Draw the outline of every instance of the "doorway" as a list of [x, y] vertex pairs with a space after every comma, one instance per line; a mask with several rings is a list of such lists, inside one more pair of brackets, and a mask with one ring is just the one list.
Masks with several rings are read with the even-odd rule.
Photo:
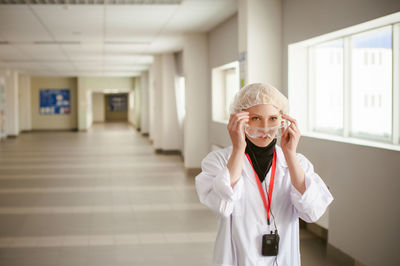
[[123, 121], [128, 121], [128, 94], [126, 93], [122, 93], [120, 94], [106, 94], [105, 97], [105, 120], [106, 122]]

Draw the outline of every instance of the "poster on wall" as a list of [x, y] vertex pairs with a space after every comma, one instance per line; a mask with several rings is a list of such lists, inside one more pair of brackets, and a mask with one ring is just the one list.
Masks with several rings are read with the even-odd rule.
[[115, 111], [116, 112], [127, 111], [127, 95], [125, 94], [117, 94], [115, 95], [109, 95], [109, 110], [113, 112]]
[[70, 114], [70, 89], [40, 89], [40, 115], [44, 115]]

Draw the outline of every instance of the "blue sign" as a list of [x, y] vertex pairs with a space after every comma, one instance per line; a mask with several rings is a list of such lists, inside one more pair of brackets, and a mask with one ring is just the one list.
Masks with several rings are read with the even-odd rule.
[[48, 115], [59, 114], [70, 114], [71, 110], [70, 109], [70, 89], [41, 89], [40, 92], [40, 114]]

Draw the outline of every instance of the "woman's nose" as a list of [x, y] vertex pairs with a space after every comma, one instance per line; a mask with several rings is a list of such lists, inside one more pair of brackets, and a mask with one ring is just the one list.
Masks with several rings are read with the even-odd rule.
[[260, 125], [262, 128], [266, 128], [269, 127], [268, 121], [264, 120], [262, 120]]

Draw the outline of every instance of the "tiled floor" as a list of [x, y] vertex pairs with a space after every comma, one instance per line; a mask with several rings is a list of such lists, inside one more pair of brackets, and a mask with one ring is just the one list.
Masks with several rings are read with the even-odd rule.
[[[185, 176], [181, 157], [172, 155], [156, 155], [147, 138], [142, 136], [126, 124], [97, 124], [88, 132], [46, 132], [21, 134], [17, 139], [9, 139], [0, 144], [0, 266], [22, 265], [37, 266], [91, 265], [95, 266], [108, 265], [132, 265], [146, 266], [150, 265], [199, 266], [210, 265], [216, 228], [216, 220], [213, 214], [199, 203], [194, 187], [194, 178]], [[325, 265], [336, 265], [326, 259], [325, 246], [310, 233], [303, 231], [301, 237], [302, 259], [304, 266]]]

